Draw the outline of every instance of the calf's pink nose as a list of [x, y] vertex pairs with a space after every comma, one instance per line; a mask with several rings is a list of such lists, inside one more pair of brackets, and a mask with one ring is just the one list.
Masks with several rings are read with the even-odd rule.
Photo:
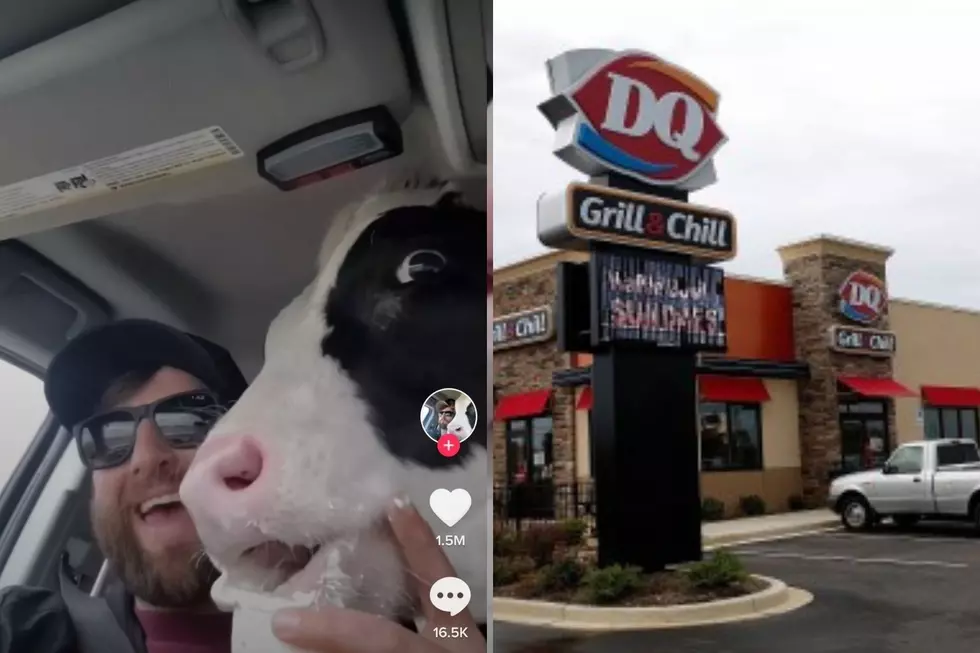
[[254, 514], [263, 499], [262, 480], [268, 469], [266, 457], [260, 445], [250, 436], [227, 435], [208, 441], [201, 447], [183, 480], [181, 488], [181, 497], [193, 518], [201, 535], [209, 534], [222, 540], [242, 536], [238, 531], [246, 528], [245, 515]]
[[235, 492], [247, 489], [259, 478], [263, 469], [263, 456], [261, 450], [251, 437], [245, 436], [229, 441], [224, 448], [216, 452], [205, 464], [210, 463], [212, 477], [216, 483], [215, 491], [220, 492], [230, 491]]

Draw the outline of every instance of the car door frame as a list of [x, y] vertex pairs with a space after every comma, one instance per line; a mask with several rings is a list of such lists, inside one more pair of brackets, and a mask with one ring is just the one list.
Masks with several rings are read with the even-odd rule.
[[[0, 311], [23, 309], [8, 304], [4, 291], [15, 281], [27, 280], [38, 293], [48, 293], [45, 299], [72, 308], [76, 317], [62, 334], [47, 333], [47, 340], [35, 340], [21, 329], [8, 328], [0, 319], [0, 359], [41, 378], [54, 353], [78, 333], [112, 318], [112, 310], [106, 301], [32, 249], [17, 241], [0, 241]], [[0, 576], [6, 575], [7, 566], [30, 519], [50, 521], [41, 530], [46, 533], [55, 532], [63, 501], [53, 503], [50, 515], [35, 514], [39, 501], [71, 442], [71, 437], [49, 412], [0, 492]], [[32, 556], [26, 568], [18, 571], [18, 580], [35, 581], [44, 576], [42, 569], [49, 569], [52, 552], [44, 550], [48, 542], [37, 542], [37, 556]], [[22, 311], [19, 316], [22, 322], [25, 316]], [[38, 315], [37, 320], [43, 320], [46, 316]]]
[[[879, 482], [878, 497], [878, 511], [887, 514], [920, 514], [926, 511], [926, 504], [929, 499], [929, 485], [927, 481], [928, 457], [928, 447], [921, 444], [910, 444], [902, 446], [895, 450], [882, 471], [882, 478]], [[887, 472], [888, 468], [896, 455], [905, 450], [917, 449], [922, 452], [922, 459], [920, 469], [916, 472]]]

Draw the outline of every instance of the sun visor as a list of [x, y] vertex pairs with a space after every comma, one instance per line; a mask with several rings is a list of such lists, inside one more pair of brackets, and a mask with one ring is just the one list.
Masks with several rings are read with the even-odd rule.
[[256, 153], [264, 147], [309, 126], [373, 107], [381, 107], [400, 125], [415, 111], [408, 69], [388, 3], [378, 0], [271, 0], [258, 3], [192, 0], [138, 0], [0, 61], [0, 142], [4, 142], [4, 156], [0, 160], [0, 240], [89, 219], [125, 213], [154, 205], [183, 205], [269, 187], [256, 171]]
[[417, 61], [427, 99], [435, 118], [439, 136], [451, 166], [458, 174], [470, 174], [487, 163], [487, 93], [488, 71], [491, 67], [492, 9], [488, 3], [471, 1], [462, 2], [441, 0], [414, 0], [405, 4]]

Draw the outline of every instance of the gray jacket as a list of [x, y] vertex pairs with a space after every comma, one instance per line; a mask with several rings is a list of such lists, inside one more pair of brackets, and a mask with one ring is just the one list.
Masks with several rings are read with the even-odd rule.
[[121, 582], [117, 579], [107, 583], [101, 597], [92, 597], [77, 586], [77, 581], [65, 555], [62, 559], [60, 574], [60, 592], [42, 588], [19, 586], [5, 588], [0, 594], [0, 653], [146, 653], [144, 634], [133, 609], [133, 597], [126, 592]]

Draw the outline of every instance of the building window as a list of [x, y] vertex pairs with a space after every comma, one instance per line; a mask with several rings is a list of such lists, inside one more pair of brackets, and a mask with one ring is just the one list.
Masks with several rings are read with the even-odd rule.
[[978, 412], [976, 407], [946, 407], [924, 406], [923, 411], [924, 431], [926, 440], [959, 438], [978, 441]]
[[708, 471], [727, 470], [761, 470], [763, 465], [762, 448], [761, 415], [760, 404], [754, 404], [704, 402], [699, 405], [702, 470]]
[[506, 424], [508, 485], [537, 484], [552, 481], [554, 464], [553, 449], [553, 421], [550, 415], [538, 416], [538, 417], [509, 420]]

